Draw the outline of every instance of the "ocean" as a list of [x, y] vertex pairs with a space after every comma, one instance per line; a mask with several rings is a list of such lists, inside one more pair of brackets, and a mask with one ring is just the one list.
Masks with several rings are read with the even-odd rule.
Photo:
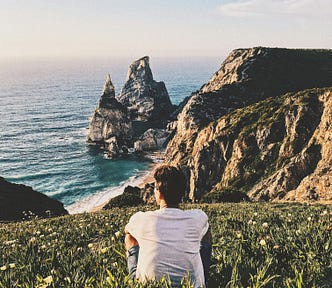
[[[114, 160], [106, 159], [101, 150], [94, 146], [88, 145], [86, 141], [88, 122], [99, 100], [107, 74], [110, 73], [117, 95], [124, 84], [128, 68], [135, 59], [113, 59], [58, 61], [7, 61], [0, 64], [0, 175], [9, 181], [30, 186], [35, 190], [62, 202], [71, 214], [87, 211], [122, 193], [125, 185], [138, 185], [149, 169], [151, 163], [148, 159], [135, 157]], [[200, 88], [218, 69], [223, 59], [211, 58], [180, 59], [170, 58], [150, 58], [150, 64], [155, 81], [164, 81], [173, 104], [179, 104], [181, 100]]]

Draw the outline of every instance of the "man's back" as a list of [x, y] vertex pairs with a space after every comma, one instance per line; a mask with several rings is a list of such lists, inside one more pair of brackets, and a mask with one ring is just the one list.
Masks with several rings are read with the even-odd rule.
[[188, 274], [195, 287], [204, 287], [204, 274], [202, 262], [200, 255], [200, 243], [208, 228], [208, 219], [205, 213], [200, 210], [181, 210], [177, 208], [165, 208], [155, 211], [139, 212], [132, 216], [125, 229], [136, 238], [140, 246], [139, 257], [137, 266], [136, 277], [143, 281], [146, 279], [159, 279], [163, 276], [170, 277], [172, 284], [176, 285], [180, 284], [182, 278]]

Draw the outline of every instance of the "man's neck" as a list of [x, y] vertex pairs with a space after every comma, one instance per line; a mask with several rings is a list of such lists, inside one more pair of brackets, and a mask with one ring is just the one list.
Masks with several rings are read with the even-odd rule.
[[179, 205], [174, 205], [168, 204], [163, 200], [161, 200], [159, 204], [160, 208], [160, 209], [167, 208], [179, 208]]

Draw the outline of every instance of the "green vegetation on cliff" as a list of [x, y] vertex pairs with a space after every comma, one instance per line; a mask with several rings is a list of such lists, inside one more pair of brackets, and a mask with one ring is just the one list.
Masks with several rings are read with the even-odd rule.
[[[331, 287], [332, 279], [332, 241], [331, 237], [332, 221], [331, 206], [299, 204], [208, 204], [191, 206], [186, 208], [201, 208], [208, 214], [213, 236], [212, 265], [207, 287], [327, 287]], [[123, 241], [124, 235], [123, 230], [130, 216], [140, 209], [150, 209], [147, 205], [145, 208], [114, 209], [90, 214], [71, 215], [55, 218], [5, 224], [0, 225], [0, 287], [30, 287], [143, 287], [139, 284], [128, 279]], [[147, 284], [144, 287], [169, 287], [166, 281]], [[185, 283], [183, 287], [189, 287]]]

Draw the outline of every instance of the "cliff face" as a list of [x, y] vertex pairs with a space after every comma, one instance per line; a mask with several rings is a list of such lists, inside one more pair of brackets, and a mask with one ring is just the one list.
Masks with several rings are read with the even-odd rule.
[[[166, 150], [166, 162], [182, 166], [190, 181], [190, 198], [199, 198], [207, 192], [228, 187], [247, 192], [252, 198], [259, 199], [290, 198], [294, 199], [310, 197], [302, 191], [309, 189], [312, 197], [328, 199], [332, 193], [329, 185], [331, 178], [330, 164], [328, 156], [330, 149], [328, 138], [328, 130], [331, 126], [331, 115], [328, 108], [331, 96], [330, 90], [315, 90], [279, 96], [290, 91], [297, 91], [315, 87], [327, 87], [332, 85], [332, 50], [299, 50], [255, 48], [234, 50], [208, 83], [197, 92], [193, 94], [178, 116], [175, 133]], [[314, 185], [314, 179], [319, 182], [323, 179], [325, 184]]]
[[4, 178], [0, 177], [0, 221], [9, 221], [27, 219], [32, 218], [36, 216], [41, 217], [58, 216], [68, 214], [68, 213], [64, 208], [62, 203], [50, 198], [43, 194], [35, 191], [30, 187], [23, 185], [14, 184], [7, 181]]

